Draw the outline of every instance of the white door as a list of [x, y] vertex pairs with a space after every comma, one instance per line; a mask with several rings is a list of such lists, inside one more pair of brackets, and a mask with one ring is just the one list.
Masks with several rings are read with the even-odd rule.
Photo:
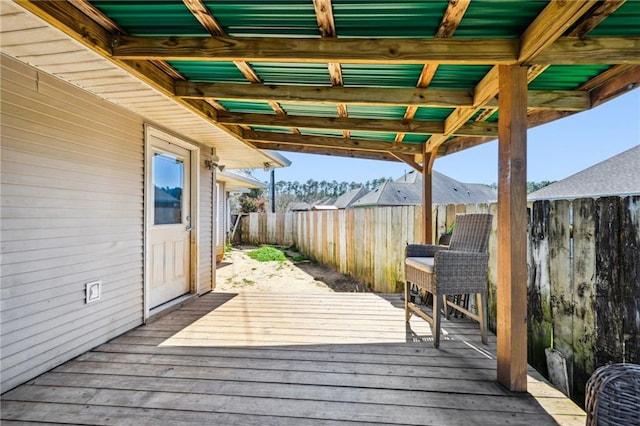
[[154, 138], [151, 143], [152, 157], [150, 162], [152, 182], [152, 189], [149, 197], [151, 212], [150, 217], [148, 254], [149, 258], [149, 307], [153, 308], [180, 296], [190, 292], [190, 249], [191, 231], [190, 194], [191, 190], [190, 175], [190, 151], [176, 145]]

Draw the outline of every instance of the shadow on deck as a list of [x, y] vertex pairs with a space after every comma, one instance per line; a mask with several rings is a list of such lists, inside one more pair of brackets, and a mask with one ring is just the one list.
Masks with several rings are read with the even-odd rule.
[[524, 425], [585, 424], [585, 413], [531, 370], [528, 393], [518, 394], [507, 391], [496, 382], [495, 336], [490, 336], [489, 346], [481, 345], [477, 324], [464, 320], [444, 321], [440, 350], [432, 348], [429, 324], [415, 317], [407, 327], [400, 297], [368, 293], [300, 294], [233, 294], [211, 293], [155, 322], [135, 329], [2, 395], [2, 421], [130, 425], [151, 424], [223, 424], [344, 425], [354, 423], [430, 425]]

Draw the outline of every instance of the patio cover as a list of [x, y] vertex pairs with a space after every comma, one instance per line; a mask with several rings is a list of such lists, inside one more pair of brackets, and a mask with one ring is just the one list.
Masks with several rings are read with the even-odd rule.
[[[594, 107], [638, 86], [640, 74], [640, 2], [632, 0], [482, 1], [277, 0], [265, 2], [247, 0], [121, 1], [103, 0], [35, 1], [19, 0], [15, 2], [157, 91], [248, 147], [404, 162], [424, 173], [425, 224], [431, 223], [431, 169], [436, 158], [499, 138], [499, 189], [498, 380], [511, 390], [526, 390], [526, 259], [521, 237], [526, 230], [526, 129]], [[424, 241], [432, 241], [431, 226], [425, 226]]]

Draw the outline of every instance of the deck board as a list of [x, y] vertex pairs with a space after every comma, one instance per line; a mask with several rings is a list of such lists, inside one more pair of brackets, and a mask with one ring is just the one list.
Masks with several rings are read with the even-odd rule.
[[407, 328], [399, 296], [347, 293], [311, 295], [255, 294], [232, 295], [213, 292], [145, 326], [139, 327], [2, 395], [2, 420], [8, 424], [56, 423], [81, 424], [280, 424], [284, 425], [391, 424], [421, 425], [584, 424], [585, 413], [531, 371], [528, 394], [511, 393], [496, 382], [495, 336], [482, 346], [477, 324], [464, 320], [443, 321], [444, 335], [439, 349], [432, 348], [429, 324], [415, 317]]

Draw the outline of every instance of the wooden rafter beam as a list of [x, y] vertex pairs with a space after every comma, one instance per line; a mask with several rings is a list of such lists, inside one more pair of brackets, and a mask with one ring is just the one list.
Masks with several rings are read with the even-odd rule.
[[259, 61], [321, 63], [338, 62], [369, 64], [422, 64], [429, 63], [452, 64], [513, 64], [517, 62], [518, 40], [506, 39], [389, 39], [322, 38], [318, 39], [292, 38], [246, 37], [239, 38], [227, 37], [149, 37], [115, 36], [112, 41], [114, 58], [121, 59], [208, 61]]
[[[331, 130], [343, 130], [394, 133], [401, 132], [415, 134], [425, 134], [442, 133], [444, 126], [442, 121], [431, 121], [415, 120], [411, 121], [350, 118], [338, 117], [280, 116], [272, 114], [256, 114], [219, 112], [217, 119], [219, 123], [239, 125], [289, 127], [316, 129]], [[457, 129], [456, 134], [470, 136], [497, 136], [497, 125], [489, 123], [469, 123]]]
[[411, 167], [415, 170], [420, 173], [423, 173], [423, 166], [416, 162], [414, 158], [414, 156], [392, 152], [389, 152], [390, 155], [401, 161], [405, 163]]
[[328, 104], [342, 103], [347, 104], [378, 105], [409, 105], [447, 108], [472, 105], [472, 94], [467, 90], [454, 90], [407, 88], [332, 87], [283, 85], [252, 85], [228, 83], [208, 83], [176, 82], [175, 89], [175, 95], [183, 98], [204, 99], [222, 99], [262, 101], [267, 100], [275, 100], [281, 102], [294, 102]]
[[[327, 38], [335, 38], [336, 36], [335, 23], [332, 8], [331, 0], [313, 0], [318, 28], [322, 37]], [[340, 63], [334, 62], [330, 62], [327, 66], [331, 82], [333, 86], [343, 86], [343, 82], [342, 69]], [[337, 103], [336, 108], [340, 117], [348, 117], [348, 110], [346, 105], [339, 103]], [[350, 136], [348, 130], [343, 132], [344, 137], [348, 138]]]
[[577, 90], [586, 91], [591, 91], [617, 77], [628, 72], [630, 70], [637, 67], [632, 65], [616, 65], [605, 71], [593, 78], [579, 86]]
[[552, 0], [528, 27], [523, 34], [521, 38], [521, 44], [518, 59], [521, 63], [530, 61], [554, 43], [559, 38], [591, 8], [596, 2], [596, 0], [577, 0], [573, 1], [559, 0]]
[[251, 142], [264, 142], [285, 144], [289, 145], [312, 146], [320, 148], [332, 148], [349, 149], [361, 151], [386, 152], [392, 152], [402, 154], [416, 154], [421, 153], [422, 149], [420, 144], [394, 144], [390, 142], [386, 142], [362, 139], [300, 135], [296, 135], [274, 132], [252, 131], [244, 131], [243, 136], [244, 139]]
[[609, 16], [625, 3], [626, 0], [605, 0], [598, 3], [591, 9], [589, 13], [582, 16], [574, 25], [570, 32], [565, 35], [581, 38], [583, 38]]
[[[461, 107], [473, 107], [474, 99], [469, 91], [460, 90], [405, 88], [324, 87], [284, 85], [252, 85], [228, 83], [208, 83], [176, 82], [175, 93], [178, 97], [194, 99], [221, 99], [251, 101], [271, 101], [293, 103], [336, 104], [350, 104], [387, 106], [436, 107], [450, 108]], [[529, 109], [550, 109], [583, 110], [589, 108], [587, 91], [529, 91]], [[493, 98], [485, 103], [489, 106], [497, 106], [497, 99]]]
[[591, 92], [591, 100], [593, 107], [597, 106], [625, 93], [631, 90], [637, 89], [640, 85], [640, 66], [635, 66], [630, 68], [625, 72], [617, 75], [617, 77], [599, 86]]
[[329, 148], [322, 148], [310, 146], [304, 146], [274, 143], [260, 142], [254, 142], [253, 145], [255, 148], [288, 152], [292, 152], [312, 154], [331, 156], [365, 159], [384, 161], [392, 161], [396, 162], [400, 161], [395, 157], [388, 153], [363, 151], [347, 149]]
[[449, 0], [448, 5], [435, 36], [438, 38], [448, 38], [453, 36], [459, 25], [470, 3], [470, 0]]
[[447, 64], [470, 65], [533, 63], [558, 64], [580, 64], [584, 63], [601, 64], [637, 63], [638, 37], [601, 37], [582, 40], [578, 43], [575, 37], [564, 37], [555, 41], [531, 59], [522, 60], [517, 58], [518, 39], [373, 39], [326, 38], [322, 39], [202, 37], [148, 37], [114, 36], [112, 53], [114, 59], [151, 60], [278, 62], [384, 64]]

